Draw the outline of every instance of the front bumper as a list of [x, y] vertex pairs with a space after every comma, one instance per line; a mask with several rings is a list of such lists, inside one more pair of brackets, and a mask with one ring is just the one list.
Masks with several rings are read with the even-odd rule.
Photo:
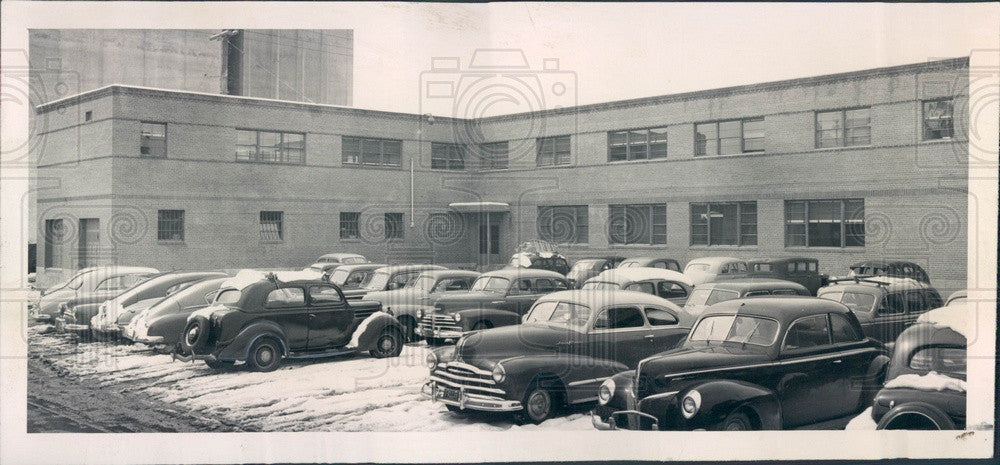
[[[595, 411], [591, 412], [592, 425], [599, 430], [619, 430], [617, 418], [624, 415], [627, 419], [628, 430], [659, 430], [659, 421], [655, 416], [635, 410], [622, 410], [613, 412], [606, 420]], [[640, 420], [641, 417], [650, 421], [648, 423]], [[650, 425], [647, 429], [646, 425]]]
[[124, 339], [131, 341], [150, 345], [154, 345], [163, 343], [165, 337], [159, 336], [149, 336], [145, 328], [140, 328], [138, 329], [130, 325], [121, 329], [121, 334]]
[[422, 394], [430, 397], [432, 402], [440, 401], [445, 404], [454, 406], [464, 409], [493, 412], [505, 412], [518, 411], [522, 409], [521, 402], [504, 399], [500, 397], [488, 396], [466, 392], [464, 387], [453, 387], [444, 385], [432, 380], [424, 384], [421, 389]]
[[422, 325], [419, 325], [416, 331], [420, 336], [427, 338], [450, 339], [456, 339], [462, 337], [463, 333], [462, 331], [434, 328]]
[[91, 329], [89, 325], [84, 324], [70, 323], [64, 317], [54, 317], [52, 321], [57, 332], [89, 333]]

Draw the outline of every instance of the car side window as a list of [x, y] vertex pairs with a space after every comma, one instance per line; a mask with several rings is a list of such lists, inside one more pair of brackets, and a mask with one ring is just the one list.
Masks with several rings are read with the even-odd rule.
[[330, 286], [310, 286], [309, 291], [310, 299], [313, 304], [327, 305], [343, 302], [339, 292], [334, 288]]
[[899, 293], [894, 293], [886, 295], [879, 309], [879, 314], [896, 314], [905, 312], [905, 298]]
[[658, 261], [653, 263], [653, 267], [655, 268], [666, 269], [667, 267], [665, 262], [661, 261]]
[[908, 313], [922, 313], [928, 309], [924, 293], [921, 291], [911, 291], [906, 293], [905, 292], [906, 300], [906, 304]]
[[595, 320], [594, 325], [594, 329], [620, 329], [644, 327], [645, 321], [639, 309], [635, 307], [614, 307], [602, 311]]
[[529, 294], [533, 293], [533, 289], [531, 279], [519, 279], [511, 288], [510, 295], [518, 295]]
[[541, 293], [546, 293], [553, 292], [554, 288], [551, 280], [546, 278], [542, 278], [535, 280], [535, 288], [536, 292]]
[[657, 283], [658, 293], [659, 296], [665, 298], [679, 298], [687, 296], [687, 292], [684, 287], [677, 283], [666, 281], [661, 281]]
[[216, 291], [212, 291], [207, 293], [204, 295], [204, 299], [207, 304], [211, 304], [214, 300], [216, 296], [218, 293], [217, 289]]
[[831, 326], [831, 331], [833, 343], [843, 343], [860, 341], [861, 337], [847, 318], [842, 315], [833, 313], [834, 314], [830, 314]]
[[761, 290], [757, 291], [749, 291], [745, 293], [744, 297], [762, 296], [771, 294], [769, 293], [771, 292], [764, 290]]
[[400, 273], [390, 278], [389, 282], [387, 284], [387, 288], [391, 290], [394, 289], [398, 289], [404, 287], [408, 281], [416, 275], [415, 273]]
[[654, 295], [654, 287], [653, 283], [647, 282], [636, 282], [638, 283], [633, 283], [626, 286], [625, 290], [635, 291], [644, 293]]
[[783, 346], [783, 350], [789, 350], [809, 348], [830, 344], [830, 336], [826, 314], [807, 317], [798, 320], [791, 325], [786, 334]]
[[357, 271], [348, 276], [348, 277], [345, 281], [344, 286], [352, 285], [356, 285], [362, 283], [365, 279], [369, 272], [361, 271]]
[[678, 319], [675, 315], [668, 311], [660, 308], [652, 307], [646, 307], [644, 310], [647, 319], [652, 326], [662, 326], [675, 325], [678, 323]]
[[441, 282], [436, 286], [435, 291], [449, 291], [468, 290], [471, 285], [467, 278], [456, 278], [452, 279], [446, 279]]
[[817, 272], [818, 270], [818, 263], [816, 262], [809, 262], [808, 265], [808, 271], [813, 272]]
[[265, 302], [265, 306], [271, 308], [292, 307], [305, 305], [305, 294], [303, 288], [293, 287], [274, 289], [268, 294]]
[[681, 272], [681, 269], [679, 264], [675, 262], [669, 262], [667, 268], [668, 269], [676, 271]]
[[747, 266], [747, 264], [743, 262], [740, 262], [735, 264], [735, 269], [739, 272], [740, 272], [744, 273], [748, 271]]
[[776, 289], [771, 292], [771, 294], [776, 295], [795, 295], [799, 294], [794, 290], [788, 289]]
[[558, 279], [553, 282], [554, 286], [555, 291], [563, 290], [567, 290], [569, 288], [567, 283], [564, 280]]

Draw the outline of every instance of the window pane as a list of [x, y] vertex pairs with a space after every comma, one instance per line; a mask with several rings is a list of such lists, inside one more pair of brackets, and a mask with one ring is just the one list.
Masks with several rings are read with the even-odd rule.
[[644, 130], [640, 131], [631, 131], [629, 134], [629, 159], [647, 159], [647, 154], [648, 132]]
[[364, 139], [362, 142], [362, 164], [379, 165], [382, 161], [381, 153], [382, 147], [381, 149], [382, 140]]
[[401, 166], [402, 141], [396, 140], [382, 140], [383, 160], [383, 164], [387, 166]]
[[764, 151], [764, 143], [765, 135], [764, 122], [763, 118], [756, 118], [743, 121], [743, 137], [744, 141], [743, 152], [755, 152]]
[[846, 124], [846, 145], [850, 146], [857, 145], [869, 145], [871, 133], [870, 126], [870, 109], [865, 108], [863, 109], [847, 110], [845, 114]]
[[343, 163], [352, 164], [356, 164], [360, 162], [361, 152], [361, 145], [362, 147], [361, 139], [352, 137], [342, 137], [342, 157]]
[[355, 239], [359, 238], [359, 221], [360, 213], [356, 212], [340, 212], [340, 239]]
[[710, 204], [711, 211], [709, 213], [710, 219], [709, 231], [710, 229], [710, 245], [737, 245], [738, 233], [737, 229], [738, 225], [737, 208], [737, 204]]
[[385, 229], [384, 233], [386, 239], [401, 239], [404, 237], [403, 214], [401, 213], [386, 213], [384, 217], [385, 224], [384, 225]]
[[708, 221], [707, 217], [708, 209], [708, 204], [690, 204], [690, 222], [691, 226], [690, 239], [691, 245], [708, 245]]
[[283, 212], [277, 211], [260, 211], [260, 225], [261, 239], [267, 241], [279, 241], [283, 239], [282, 228]]
[[695, 155], [713, 155], [717, 154], [717, 128], [716, 123], [704, 123], [695, 125], [696, 130], [695, 139]]
[[812, 317], [804, 318], [794, 323], [785, 336], [784, 349], [798, 349], [826, 345], [830, 343], [829, 329], [826, 315], [819, 315]]
[[158, 240], [179, 241], [184, 241], [184, 210], [158, 210]]
[[844, 200], [844, 207], [845, 229], [845, 246], [850, 247], [859, 247], [865, 245], [865, 229], [864, 200]]
[[739, 204], [740, 216], [740, 240], [739, 245], [757, 245], [757, 213], [756, 202], [742, 202]]
[[157, 157], [166, 157], [166, 125], [158, 123], [142, 123], [141, 128], [141, 141], [140, 154], [144, 156]]
[[830, 112], [819, 112], [816, 116], [817, 144], [817, 148], [837, 147], [842, 145], [843, 141], [843, 114], [840, 110]]
[[923, 103], [924, 139], [938, 139], [949, 138], [953, 136], [953, 102], [950, 100], [928, 101]]

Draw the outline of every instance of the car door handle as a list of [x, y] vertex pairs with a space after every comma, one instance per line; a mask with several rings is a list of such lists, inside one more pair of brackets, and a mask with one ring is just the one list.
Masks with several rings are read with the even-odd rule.
[[650, 341], [653, 341], [655, 337], [654, 335], [650, 334], [649, 335], [645, 335], [644, 338]]
[[317, 314], [311, 313], [307, 315], [311, 318], [315, 318]]
[[500, 300], [495, 300], [497, 301], [493, 301], [489, 302], [492, 304], [502, 304], [506, 303], [506, 301]]
[[842, 359], [839, 359], [835, 360], [831, 363], [838, 364], [839, 364], [843, 362], [843, 360]]

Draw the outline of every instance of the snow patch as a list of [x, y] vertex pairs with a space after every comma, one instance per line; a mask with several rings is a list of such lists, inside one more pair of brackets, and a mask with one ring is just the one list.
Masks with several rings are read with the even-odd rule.
[[356, 349], [359, 344], [359, 340], [361, 336], [367, 329], [369, 325], [374, 319], [378, 317], [380, 312], [376, 312], [366, 317], [354, 332], [352, 336], [351, 341], [344, 347], [350, 349]]
[[971, 329], [970, 314], [972, 310], [966, 302], [954, 302], [949, 306], [935, 309], [922, 314], [917, 318], [917, 322], [933, 323], [933, 324], [947, 327], [960, 334], [968, 340], [971, 339]]
[[197, 310], [191, 313], [189, 320], [199, 317], [203, 317], [209, 319], [212, 313], [218, 310], [224, 310], [228, 307], [221, 305], [212, 305]]
[[[266, 280], [269, 272], [251, 269], [242, 269], [235, 276], [223, 282], [219, 288], [233, 288], [241, 290], [262, 280]], [[279, 281], [288, 281], [301, 280], [318, 279], [322, 276], [322, 272], [314, 269], [307, 269], [300, 271], [288, 271], [286, 270], [273, 272]]]
[[885, 384], [884, 388], [908, 388], [926, 391], [936, 391], [951, 390], [961, 392], [966, 392], [967, 383], [962, 380], [943, 375], [932, 370], [925, 375], [907, 374], [896, 377]]
[[845, 426], [845, 430], [877, 430], [877, 424], [872, 417], [872, 407], [868, 407], [868, 408], [855, 417]]

